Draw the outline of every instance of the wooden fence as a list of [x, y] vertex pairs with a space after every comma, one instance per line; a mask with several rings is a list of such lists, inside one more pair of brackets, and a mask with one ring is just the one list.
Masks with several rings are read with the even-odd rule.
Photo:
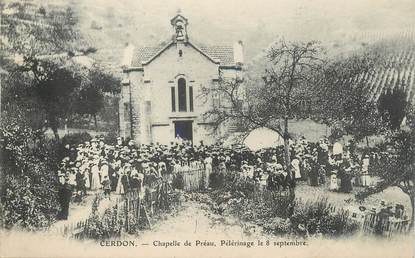
[[[90, 232], [86, 232], [96, 220], [98, 215], [104, 222], [105, 217], [112, 216], [110, 223], [120, 225], [120, 231], [129, 232], [133, 227], [142, 226], [147, 226], [151, 228], [151, 217], [158, 214], [161, 211], [168, 209], [171, 205], [169, 197], [172, 191], [172, 187], [168, 182], [164, 182], [154, 187], [145, 187], [145, 194], [134, 191], [129, 192], [123, 195], [111, 195], [111, 206], [102, 211], [93, 211], [89, 218], [61, 226], [52, 231], [62, 235], [78, 239], [90, 236]], [[188, 191], [197, 191], [203, 189], [206, 179], [205, 170], [203, 166], [193, 166], [185, 170], [180, 170], [175, 173], [182, 176], [183, 184], [183, 190]], [[104, 193], [100, 193], [95, 196], [95, 201], [99, 203], [105, 198]]]
[[201, 167], [197, 168], [196, 168], [184, 171], [180, 171], [180, 172], [183, 178], [183, 190], [188, 191], [195, 191], [202, 190], [205, 184], [205, 180], [208, 180], [205, 175], [205, 168]]
[[410, 220], [395, 219], [391, 217], [384, 217], [374, 213], [369, 213], [365, 215], [364, 220], [362, 224], [362, 231], [367, 234], [372, 234], [387, 237], [391, 237], [395, 235], [408, 233], [410, 230]]
[[[169, 182], [164, 182], [153, 188], [145, 187], [145, 194], [141, 194], [137, 192], [130, 192], [124, 195], [112, 196], [113, 201], [113, 205], [105, 210], [99, 220], [106, 221], [110, 224], [115, 225], [119, 225], [119, 231], [115, 230], [112, 236], [118, 235], [122, 232], [130, 232], [138, 227], [152, 227], [151, 221], [151, 217], [164, 210], [168, 210], [171, 204], [169, 198], [172, 191], [172, 187]], [[388, 217], [389, 218], [382, 217], [377, 214], [373, 213], [350, 212], [328, 203], [326, 208], [332, 213], [343, 212], [347, 219], [351, 220], [359, 224], [363, 233], [371, 235], [377, 235], [385, 237], [391, 237], [396, 235], [409, 233], [410, 220], [400, 220]], [[188, 191], [198, 191], [203, 189], [206, 185], [207, 176], [204, 167], [194, 167], [187, 170], [176, 171], [176, 175], [181, 175], [183, 180], [183, 190]], [[59, 234], [78, 239], [86, 237], [91, 237], [91, 233], [86, 230], [90, 228], [91, 223], [96, 223], [97, 217], [90, 216], [88, 219], [76, 222], [62, 227], [58, 229]], [[288, 198], [288, 191], [268, 191], [263, 185], [253, 193], [255, 198], [263, 198], [267, 199], [284, 198]], [[95, 198], [98, 203], [104, 199], [104, 195], [101, 193]]]
[[[105, 237], [110, 237], [119, 236], [123, 232], [131, 232], [139, 228], [152, 227], [151, 221], [151, 217], [166, 209], [170, 208], [169, 197], [172, 188], [166, 181], [154, 188], [146, 188], [144, 194], [135, 191], [129, 192], [124, 195], [112, 196], [111, 205], [103, 211], [94, 210], [88, 219], [65, 225], [57, 230], [61, 235], [77, 239], [81, 239], [86, 237], [91, 238], [97, 238], [95, 229], [96, 223], [105, 223], [111, 230]], [[99, 204], [104, 198], [103, 194], [98, 194], [95, 201]]]
[[345, 214], [349, 220], [353, 221], [359, 224], [361, 230], [364, 234], [371, 235], [376, 235], [386, 237], [392, 237], [396, 235], [409, 233], [410, 220], [397, 219], [390, 217], [382, 217], [375, 213], [369, 213], [355, 212], [347, 210], [337, 208], [333, 205], [329, 203], [328, 208], [330, 212], [335, 213], [339, 211], [345, 211]]

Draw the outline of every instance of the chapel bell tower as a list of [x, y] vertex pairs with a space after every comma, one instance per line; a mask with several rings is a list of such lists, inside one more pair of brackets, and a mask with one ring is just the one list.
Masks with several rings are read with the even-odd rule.
[[187, 30], [188, 20], [180, 14], [178, 14], [173, 18], [171, 19], [171, 23], [173, 27], [174, 31], [173, 37], [173, 41], [177, 43], [178, 42], [182, 42], [186, 43], [188, 40]]

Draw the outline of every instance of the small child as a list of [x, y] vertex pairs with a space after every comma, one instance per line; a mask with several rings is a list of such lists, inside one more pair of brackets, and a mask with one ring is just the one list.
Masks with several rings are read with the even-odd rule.
[[326, 174], [325, 165], [320, 165], [320, 167], [318, 171], [319, 183], [321, 185], [325, 185], [326, 181]]
[[104, 195], [109, 197], [110, 200], [111, 184], [111, 183], [108, 177], [109, 176], [104, 176], [103, 180], [101, 184], [103, 185]]

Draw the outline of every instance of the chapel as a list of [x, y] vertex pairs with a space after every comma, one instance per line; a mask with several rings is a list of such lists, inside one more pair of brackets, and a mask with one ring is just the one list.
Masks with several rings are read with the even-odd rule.
[[171, 38], [156, 46], [133, 47], [130, 43], [124, 51], [123, 64], [123, 76], [119, 106], [119, 121], [120, 137], [130, 138], [138, 144], [146, 144], [153, 143], [168, 144], [176, 139], [182, 139], [189, 140], [196, 144], [202, 141], [207, 144], [212, 144], [228, 133], [226, 128], [214, 132], [212, 122], [204, 118], [203, 114], [215, 105], [220, 105], [220, 96], [201, 97], [201, 88], [216, 87], [220, 76], [236, 78], [242, 73], [243, 59], [243, 45], [241, 40], [229, 45], [216, 44], [211, 46], [197, 43], [190, 34], [188, 18], [178, 14], [170, 20], [172, 27], [172, 34]]

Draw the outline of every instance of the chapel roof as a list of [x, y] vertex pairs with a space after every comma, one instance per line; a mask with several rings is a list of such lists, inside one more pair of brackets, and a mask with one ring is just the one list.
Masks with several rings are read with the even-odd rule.
[[[234, 57], [234, 50], [233, 46], [229, 45], [217, 45], [211, 46], [199, 44], [195, 44], [189, 41], [188, 44], [193, 47], [198, 51], [205, 56], [215, 62], [219, 62], [220, 66], [235, 66], [236, 64]], [[150, 62], [165, 50], [175, 43], [172, 41], [160, 44], [155, 46], [151, 46], [137, 47], [134, 52], [131, 65], [135, 67], [141, 67], [143, 63], [145, 64]]]
[[176, 44], [183, 44], [191, 47], [214, 63], [219, 65], [222, 67], [239, 67], [243, 62], [242, 43], [241, 41], [233, 45], [219, 45], [209, 46], [195, 42], [193, 39], [189, 40], [187, 29], [188, 19], [181, 15], [180, 12], [170, 20], [171, 24], [173, 27], [173, 37], [168, 41], [155, 46], [136, 47], [131, 53], [132, 55], [129, 64], [134, 67], [141, 67], [149, 63], [170, 47]]

